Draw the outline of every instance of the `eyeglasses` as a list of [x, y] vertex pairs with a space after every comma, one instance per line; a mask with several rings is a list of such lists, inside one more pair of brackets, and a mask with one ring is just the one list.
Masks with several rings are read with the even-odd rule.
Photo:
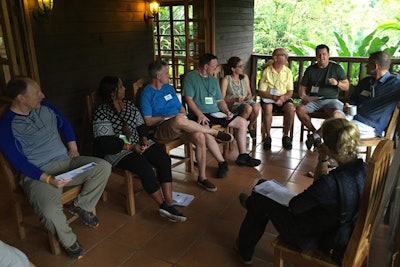
[[286, 54], [282, 53], [280, 54], [276, 54], [273, 56], [288, 56]]

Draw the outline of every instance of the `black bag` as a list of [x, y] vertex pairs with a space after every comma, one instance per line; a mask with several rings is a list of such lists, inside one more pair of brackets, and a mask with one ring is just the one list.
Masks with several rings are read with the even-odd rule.
[[95, 137], [93, 147], [94, 145], [93, 151], [94, 149], [94, 155], [103, 159], [105, 155], [111, 154], [115, 154], [119, 152], [123, 149], [124, 144], [123, 140], [115, 136], [101, 136], [96, 138]]

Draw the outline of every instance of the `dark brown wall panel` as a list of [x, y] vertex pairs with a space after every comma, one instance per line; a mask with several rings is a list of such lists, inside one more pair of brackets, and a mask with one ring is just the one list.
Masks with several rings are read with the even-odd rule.
[[248, 63], [253, 50], [254, 13], [254, 0], [219, 0], [215, 2], [215, 10], [216, 8], [215, 17], [216, 52], [220, 63], [225, 63], [231, 56], [237, 56], [241, 58], [245, 66], [245, 72], [249, 74], [250, 67]]
[[[144, 1], [126, 0], [56, 0], [54, 4], [54, 8], [48, 20], [36, 20], [32, 15], [32, 24], [41, 84], [47, 99], [59, 107], [72, 123], [76, 131], [78, 138], [81, 136], [82, 120], [85, 108], [85, 95], [91, 90], [96, 89], [101, 78], [105, 75], [114, 75], [119, 76], [124, 80], [129, 96], [133, 81], [147, 74], [147, 65], [153, 59], [152, 38], [152, 30], [151, 25], [146, 25], [143, 19], [144, 7]], [[36, 6], [36, 0], [29, 0], [30, 7]]]

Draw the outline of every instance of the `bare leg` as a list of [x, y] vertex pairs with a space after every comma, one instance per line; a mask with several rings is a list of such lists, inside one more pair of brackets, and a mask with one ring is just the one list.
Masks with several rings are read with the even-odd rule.
[[293, 103], [286, 103], [284, 107], [283, 106], [284, 116], [284, 136], [288, 136], [289, 134], [289, 132], [292, 127], [294, 116], [295, 111], [295, 107]]
[[165, 201], [165, 202], [168, 206], [173, 205], [172, 194], [172, 183], [170, 182], [166, 183], [162, 183], [161, 185], [162, 191]]
[[260, 105], [256, 104], [257, 105], [252, 106], [252, 110], [251, 114], [249, 118], [250, 123], [249, 126], [250, 129], [255, 129], [255, 125], [257, 121], [258, 116], [260, 108]]
[[263, 110], [264, 114], [264, 118], [263, 122], [265, 135], [268, 137], [270, 137], [270, 133], [272, 122], [272, 117], [273, 105], [271, 104], [264, 104]]
[[311, 121], [311, 119], [308, 112], [305, 108], [304, 106], [298, 106], [296, 109], [296, 113], [300, 121], [312, 132], [316, 132], [316, 128], [313, 125]]
[[196, 147], [195, 152], [198, 168], [199, 173], [198, 175], [201, 180], [205, 179], [206, 177], [206, 154], [207, 150], [206, 141], [206, 136], [209, 136], [216, 144], [215, 138], [207, 134], [199, 133], [195, 133], [190, 135], [190, 140]]
[[157, 203], [159, 207], [164, 201], [163, 195], [161, 189], [158, 189], [157, 191], [151, 194], [151, 196], [156, 203]]
[[221, 151], [218, 144], [215, 139], [210, 135], [205, 135], [206, 141], [206, 145], [208, 149], [213, 156], [218, 162], [222, 162], [225, 161], [225, 160], [222, 155]]
[[185, 132], [190, 133], [197, 133], [197, 132], [214, 135], [214, 137], [218, 134], [218, 130], [213, 129], [209, 127], [204, 126], [194, 121], [188, 119], [182, 116], [178, 115], [171, 119], [173, 120], [171, 126], [174, 128], [179, 129]]
[[249, 122], [243, 118], [239, 116], [229, 123], [231, 124], [227, 125], [232, 128], [237, 129], [236, 134], [236, 138], [238, 146], [239, 154], [247, 153], [246, 152], [246, 142], [247, 128], [249, 124]]
[[241, 114], [239, 115], [246, 120], [248, 120], [252, 112], [252, 106], [248, 105], [246, 105], [243, 110]]

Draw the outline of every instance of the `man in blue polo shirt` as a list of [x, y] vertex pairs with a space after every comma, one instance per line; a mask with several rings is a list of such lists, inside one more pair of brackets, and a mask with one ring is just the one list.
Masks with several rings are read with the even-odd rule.
[[[358, 127], [362, 138], [381, 137], [383, 132], [387, 126], [391, 115], [400, 100], [400, 76], [389, 72], [391, 62], [390, 55], [383, 51], [371, 53], [366, 66], [369, 76], [361, 80], [350, 97], [349, 103], [345, 103], [345, 108], [349, 106], [349, 104], [357, 106], [357, 114], [353, 117], [346, 114], [346, 118], [353, 121]], [[344, 117], [345, 115], [343, 111], [338, 111], [336, 112]]]
[[178, 98], [174, 88], [169, 83], [169, 68], [167, 63], [163, 61], [154, 61], [148, 65], [148, 70], [151, 81], [143, 90], [140, 95], [140, 108], [145, 121], [147, 125], [155, 130], [154, 136], [159, 139], [164, 140], [173, 140], [179, 138], [189, 140], [197, 146], [195, 152], [198, 165], [198, 175], [197, 184], [206, 190], [212, 192], [216, 191], [217, 187], [206, 178], [206, 154], [208, 149], [218, 162], [218, 170], [216, 176], [218, 179], [227, 176], [228, 166], [219, 148], [217, 141], [222, 142], [232, 142], [234, 137], [230, 134], [218, 131], [209, 127], [206, 127], [187, 118], [185, 109]]

